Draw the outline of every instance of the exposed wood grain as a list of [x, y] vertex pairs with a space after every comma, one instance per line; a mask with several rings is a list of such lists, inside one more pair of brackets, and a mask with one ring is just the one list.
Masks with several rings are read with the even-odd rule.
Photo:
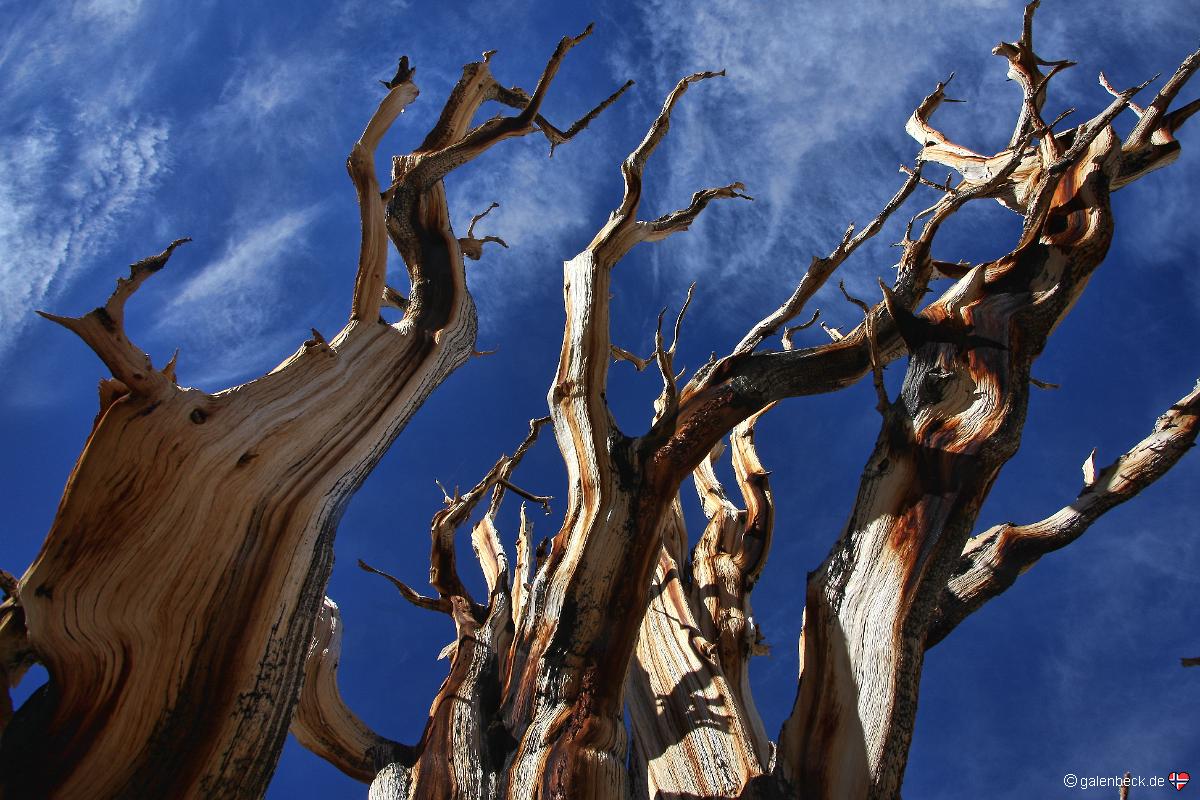
[[[905, 127], [922, 149], [901, 188], [863, 229], [848, 228], [828, 256], [813, 259], [788, 298], [684, 382], [674, 360], [693, 286], [666, 345], [662, 314], [649, 358], [614, 346], [609, 327], [615, 267], [633, 247], [686, 231], [716, 199], [751, 199], [738, 181], [699, 190], [677, 211], [642, 219], [644, 169], [670, 129], [672, 111], [691, 86], [725, 74], [702, 71], [679, 80], [622, 168], [623, 197], [587, 247], [564, 265], [565, 332], [544, 418], [467, 492], [450, 494], [431, 521], [429, 596], [370, 566], [414, 606], [448, 615], [455, 636], [442, 652], [449, 666], [418, 743], [404, 746], [368, 729], [342, 700], [336, 683], [342, 621], [325, 592], [337, 522], [350, 497], [434, 388], [475, 352], [476, 317], [462, 262], [504, 239], [474, 232], [494, 203], [455, 236], [441, 179], [502, 141], [540, 131], [554, 148], [576, 136], [633, 83], [629, 81], [564, 131], [547, 120], [542, 104], [567, 54], [592, 31], [560, 40], [532, 92], [500, 86], [489, 70], [493, 52], [466, 66], [420, 147], [394, 159], [386, 187], [376, 177], [375, 148], [418, 91], [404, 58], [346, 163], [357, 194], [362, 234], [348, 324], [328, 341], [318, 332], [271, 373], [214, 395], [176, 385], [174, 358], [160, 369], [124, 334], [124, 305], [186, 239], [133, 266], [104, 305], [79, 318], [45, 315], [78, 334], [113, 372], [99, 387], [100, 411], [42, 550], [18, 582], [0, 573], [0, 678], [8, 687], [38, 660], [51, 680], [16, 712], [0, 693], [0, 795], [8, 798], [261, 797], [290, 727], [302, 744], [369, 787], [376, 800], [893, 798], [899, 795], [916, 712], [924, 653], [1044, 555], [1073, 541], [1099, 516], [1163, 476], [1194, 443], [1200, 424], [1200, 388], [1170, 408], [1147, 438], [1102, 471], [1089, 456], [1081, 496], [1041, 523], [999, 526], [968, 539], [994, 480], [1021, 443], [1033, 363], [1105, 257], [1115, 226], [1110, 194], [1178, 158], [1176, 132], [1200, 107], [1200, 100], [1170, 108], [1200, 65], [1200, 51], [1188, 57], [1145, 107], [1101, 78], [1114, 100], [1087, 121], [1063, 131], [1042, 117], [1051, 80], [1072, 62], [1043, 60], [1033, 48], [1034, 1], [1026, 6], [1019, 40], [996, 46], [1022, 95], [1008, 147], [990, 155], [949, 140], [931, 122], [950, 80], [922, 100]], [[775, 745], [766, 734], [750, 691], [749, 662], [767, 650], [750, 598], [770, 554], [776, 501], [754, 443], [756, 420], [779, 400], [841, 390], [871, 374], [883, 423], [847, 523], [826, 560], [806, 580], [797, 698]], [[831, 276], [919, 190], [937, 192], [933, 205], [911, 217], [894, 278], [873, 305], [850, 296], [864, 321], [820, 346], [795, 347], [793, 321]], [[562, 528], [535, 547], [523, 504], [511, 562], [496, 520], [507, 493], [549, 509], [550, 500], [512, 478], [516, 467], [548, 423], [565, 463], [568, 491]], [[934, 259], [933, 244], [946, 220], [975, 200], [995, 200], [1023, 217], [1021, 234], [1004, 257], [978, 265]], [[647, 430], [629, 435], [617, 427], [606, 397], [610, 357], [658, 370], [664, 384]], [[679, 486], [692, 475], [708, 523], [689, 554]], [[468, 529], [487, 595], [473, 598], [459, 572], [458, 535]], [[411, 284], [407, 294], [384, 284], [389, 239], [403, 260]], [[715, 468], [728, 435], [740, 502], [728, 495]], [[908, 369], [898, 398], [889, 397], [882, 369], [902, 357]], [[922, 175], [926, 161], [948, 165], [962, 177], [938, 183]], [[1122, 142], [1110, 124], [1128, 107], [1140, 120]], [[489, 100], [517, 111], [474, 123]], [[404, 314], [393, 326], [378, 317], [384, 304]], [[925, 305], [936, 277], [953, 283]], [[782, 332], [783, 350], [759, 349]]]
[[[21, 579], [27, 646], [49, 671], [50, 684], [16, 714], [0, 748], [0, 787], [10, 797], [206, 796], [259, 797], [272, 774], [303, 679], [305, 657], [332, 562], [332, 539], [345, 504], [433, 389], [473, 354], [477, 318], [465, 284], [462, 254], [450, 224], [441, 177], [503, 139], [527, 133], [566, 47], [561, 45], [526, 109], [510, 121], [467, 130], [476, 108], [495, 95], [495, 82], [460, 84], [422, 149], [400, 159], [391, 185], [381, 195], [374, 173], [375, 146], [417, 92], [405, 59], [347, 163], [358, 194], [363, 234], [350, 322], [329, 341], [317, 334], [267, 376], [213, 395], [174, 384], [172, 364], [157, 372], [121, 327], [124, 303], [140, 283], [162, 267], [176, 245], [134, 266], [105, 306], [79, 319], [53, 317], [82, 337], [112, 370], [115, 379], [102, 394], [102, 413], [70, 478], [55, 522], [38, 557]], [[404, 259], [413, 286], [407, 299], [382, 284], [388, 235]], [[377, 315], [384, 296], [403, 299], [404, 318], [388, 326]], [[466, 69], [473, 76], [486, 72], [486, 63]]]

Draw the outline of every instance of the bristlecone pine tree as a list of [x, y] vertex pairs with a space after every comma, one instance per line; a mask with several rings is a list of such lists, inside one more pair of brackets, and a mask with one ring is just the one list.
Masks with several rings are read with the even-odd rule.
[[[612, 270], [632, 247], [685, 231], [711, 201], [745, 197], [740, 184], [698, 190], [687, 207], [651, 220], [639, 218], [643, 167], [668, 131], [672, 109], [692, 86], [722, 73], [691, 74], [675, 85], [642, 142], [621, 166], [625, 192], [605, 225], [564, 270], [566, 325], [547, 418], [535, 420], [527, 440], [467, 493], [449, 498], [432, 522], [431, 597], [391, 579], [412, 604], [448, 614], [457, 630], [448, 671], [419, 742], [405, 745], [377, 736], [342, 703], [335, 680], [341, 630], [337, 606], [324, 596], [337, 521], [348, 500], [430, 393], [474, 353], [476, 318], [463, 267], [493, 238], [455, 237], [442, 179], [504, 139], [540, 132], [556, 147], [574, 137], [627, 87], [564, 131], [542, 117], [541, 106], [564, 56], [588, 34], [562, 39], [531, 93], [497, 84], [484, 60], [468, 65], [420, 148], [396, 159], [382, 188], [374, 170], [377, 143], [418, 91], [405, 58], [348, 159], [358, 197], [363, 237], [348, 324], [328, 341], [318, 334], [262, 379], [215, 394], [177, 386], [172, 363], [157, 369], [123, 331], [124, 305], [186, 239], [135, 265], [104, 304], [78, 319], [44, 315], [77, 333], [112, 371], [100, 388], [100, 411], [41, 552], [0, 606], [0, 675], [12, 686], [33, 661], [45, 665], [50, 681], [14, 713], [3, 692], [0, 790], [5, 798], [261, 797], [290, 728], [302, 744], [369, 786], [371, 798], [888, 798], [898, 796], [913, 728], [924, 652], [1046, 554], [1077, 539], [1097, 517], [1161, 477], [1194, 442], [1200, 422], [1200, 389], [1167, 409], [1149, 435], [1105, 469], [1088, 460], [1082, 494], [1046, 520], [972, 533], [981, 504], [1022, 437], [1034, 362], [1107, 253], [1114, 227], [1109, 194], [1174, 161], [1181, 149], [1173, 134], [1200, 105], [1171, 106], [1200, 63], [1193, 52], [1144, 107], [1111, 86], [1112, 103], [1084, 123], [1057, 131], [1041, 114], [1049, 80], [1072, 63], [1040, 59], [1032, 45], [1033, 2], [1018, 41], [997, 46], [1023, 96], [1008, 147], [989, 156], [950, 141], [931, 124], [946, 85], [924, 97], [906, 126], [921, 147], [902, 187], [871, 223], [810, 264], [792, 295], [723, 357], [715, 358], [680, 385], [667, 335], [646, 360], [613, 346], [608, 332]], [[807, 585], [800, 678], [793, 710], [772, 742], [749, 693], [748, 660], [762, 649], [749, 601], [771, 546], [774, 497], [754, 446], [754, 421], [783, 398], [835, 391], [865, 378], [875, 382], [881, 426], [846, 527]], [[838, 267], [924, 184], [939, 198], [908, 225], [896, 279], [873, 305], [845, 295], [863, 311], [861, 325], [821, 347], [794, 348], [790, 324]], [[520, 458], [548, 424], [567, 465], [569, 494], [563, 528], [533, 554], [524, 523], [511, 563], [493, 524], [505, 492], [539, 501], [510, 480]], [[1009, 254], [976, 266], [933, 260], [930, 247], [946, 218], [976, 200], [995, 200], [1023, 218], [1022, 232]], [[633, 437], [617, 429], [604, 398], [610, 357], [658, 368], [664, 383], [647, 431]], [[456, 571], [455, 532], [486, 499], [487, 511], [470, 532], [488, 596], [473, 598]], [[709, 522], [690, 555], [678, 496], [692, 475]], [[406, 296], [384, 283], [389, 238], [406, 264], [412, 287]], [[728, 435], [741, 506], [720, 486], [713, 466]], [[890, 398], [880, 371], [901, 356], [909, 363], [900, 394]], [[921, 175], [925, 163], [947, 165], [962, 177], [939, 185]], [[517, 110], [472, 126], [486, 100]], [[1109, 123], [1127, 110], [1139, 120], [1122, 142]], [[940, 276], [955, 280], [939, 298], [923, 304], [929, 282]], [[381, 319], [384, 304], [403, 310], [395, 325]]]

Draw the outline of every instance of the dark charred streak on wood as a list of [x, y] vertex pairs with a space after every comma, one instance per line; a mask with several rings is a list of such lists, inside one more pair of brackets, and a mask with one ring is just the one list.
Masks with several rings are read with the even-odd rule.
[[440, 189], [436, 193], [424, 192], [417, 194], [397, 191], [387, 208], [388, 218], [403, 218], [407, 220], [407, 234], [415, 239], [415, 246], [398, 244], [405, 259], [412, 285], [406, 317], [425, 330], [436, 331], [447, 325], [453, 312], [457, 298], [461, 257], [457, 240], [450, 230]]
[[148, 404], [136, 413], [138, 417], [144, 417], [149, 415], [155, 411], [161, 404], [159, 401], [155, 401]]
[[238, 467], [245, 466], [258, 457], [258, 454], [250, 451], [246, 451], [241, 454], [237, 460], [236, 465]]
[[101, 306], [94, 309], [91, 313], [105, 330], [110, 333], [119, 333], [119, 326], [105, 307]]

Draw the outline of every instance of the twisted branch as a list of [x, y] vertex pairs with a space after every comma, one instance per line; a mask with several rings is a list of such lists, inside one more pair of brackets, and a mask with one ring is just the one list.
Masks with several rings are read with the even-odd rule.
[[97, 308], [81, 317], [65, 317], [39, 311], [39, 315], [63, 326], [75, 333], [100, 357], [115, 378], [134, 394], [146, 398], [160, 397], [173, 388], [174, 358], [161, 373], [154, 369], [149, 356], [130, 341], [124, 329], [124, 310], [126, 302], [146, 280], [164, 267], [175, 249], [192, 239], [185, 237], [174, 241], [161, 253], [134, 263], [127, 278], [119, 278], [116, 287], [103, 306]]
[[1001, 524], [969, 540], [964, 548], [960, 561], [941, 596], [925, 647], [932, 647], [943, 639], [968, 616], [989, 600], [1007, 589], [1043, 556], [1075, 541], [1105, 512], [1131, 499], [1166, 474], [1195, 443], [1200, 427], [1200, 382], [1197, 386], [1159, 417], [1151, 433], [1107, 467], [1094, 473], [1090, 482], [1085, 468], [1085, 485], [1076, 500], [1043, 520], [1025, 525]]

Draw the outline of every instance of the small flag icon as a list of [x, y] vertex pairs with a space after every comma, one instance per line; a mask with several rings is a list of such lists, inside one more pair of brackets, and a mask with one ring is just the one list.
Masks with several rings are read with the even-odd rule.
[[1187, 784], [1190, 780], [1190, 774], [1187, 772], [1171, 772], [1168, 777], [1168, 781], [1177, 791], [1181, 791]]

